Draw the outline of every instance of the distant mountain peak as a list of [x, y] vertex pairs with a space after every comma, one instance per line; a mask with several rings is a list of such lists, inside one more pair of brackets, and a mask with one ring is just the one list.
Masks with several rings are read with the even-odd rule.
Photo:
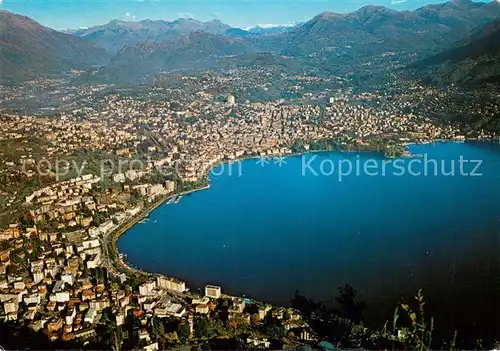
[[7, 10], [0, 10], [0, 16], [4, 19], [8, 19], [20, 21], [22, 20], [41, 26], [41, 25], [37, 23], [37, 22], [26, 16], [13, 13]]
[[355, 11], [355, 13], [360, 14], [366, 14], [385, 13], [400, 13], [399, 11], [393, 10], [380, 5], [366, 5]]
[[201, 22], [191, 17], [180, 17], [176, 19], [171, 23], [177, 23], [194, 22]]
[[326, 11], [327, 12], [323, 12], [316, 16], [315, 15], [315, 19], [331, 20], [342, 17], [342, 15], [337, 13]]
[[147, 41], [149, 40], [162, 42], [169, 41], [187, 33], [198, 31], [203, 31], [215, 34], [222, 34], [231, 27], [216, 19], [210, 21], [204, 22], [191, 18], [178, 18], [171, 22], [168, 21], [147, 19], [139, 21], [124, 21], [115, 19], [104, 25], [92, 27], [86, 30], [78, 30], [71, 33], [84, 38], [100, 46], [113, 53], [115, 53], [125, 46], [135, 44], [141, 41]]
[[10, 35], [0, 35], [0, 44], [2, 51], [0, 58], [0, 84], [17, 84], [36, 77], [60, 73], [72, 69], [86, 69], [96, 65], [104, 64], [108, 58], [108, 53], [103, 49], [97, 47], [83, 39], [75, 36], [59, 32], [43, 26], [30, 18], [5, 11], [0, 11], [0, 34], [4, 31]]
[[141, 21], [137, 22], [133, 21], [127, 21], [116, 19], [114, 19], [102, 26], [87, 28], [87, 30], [92, 31], [92, 29], [97, 28], [101, 29], [110, 28], [114, 28], [112, 29], [119, 28], [139, 28], [143, 25]]
[[389, 10], [389, 9], [381, 5], [377, 5], [369, 4], [370, 5], [366, 5], [357, 10], [358, 11], [374, 11], [385, 10]]

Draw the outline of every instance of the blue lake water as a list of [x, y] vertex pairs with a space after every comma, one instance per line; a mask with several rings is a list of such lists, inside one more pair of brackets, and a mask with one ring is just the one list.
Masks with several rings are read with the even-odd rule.
[[[119, 251], [127, 253], [130, 263], [145, 270], [161, 273], [188, 281], [189, 287], [196, 288], [208, 283], [221, 285], [226, 293], [248, 296], [273, 303], [288, 304], [296, 290], [309, 297], [332, 305], [339, 286], [349, 282], [368, 305], [368, 312], [374, 322], [392, 318], [394, 307], [400, 298], [411, 296], [421, 287], [436, 315], [447, 315], [459, 327], [482, 328], [481, 323], [498, 312], [498, 265], [500, 257], [500, 146], [495, 143], [472, 142], [468, 143], [441, 143], [411, 146], [409, 151], [428, 158], [401, 159], [385, 166], [385, 175], [381, 169], [386, 158], [376, 153], [314, 153], [286, 158], [283, 164], [271, 160], [263, 165], [254, 159], [244, 161], [239, 165], [223, 165], [215, 169], [211, 176], [211, 188], [186, 196], [177, 204], [164, 204], [152, 213], [149, 222], [136, 225], [118, 240]], [[338, 167], [342, 161], [343, 171], [348, 170], [348, 161], [355, 169], [339, 181]], [[443, 175], [441, 168], [448, 174], [452, 168], [455, 163], [455, 176]], [[475, 160], [483, 161], [474, 176]], [[460, 157], [474, 162], [463, 163], [460, 170]], [[433, 160], [437, 162], [438, 174], [436, 177]], [[423, 164], [426, 159], [428, 163], [426, 175]], [[356, 172], [356, 162], [361, 170]]]

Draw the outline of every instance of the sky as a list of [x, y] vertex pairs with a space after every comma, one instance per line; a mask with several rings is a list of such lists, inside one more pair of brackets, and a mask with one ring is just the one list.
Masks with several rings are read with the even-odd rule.
[[217, 0], [70, 0], [0, 0], [0, 8], [30, 17], [44, 25], [57, 30], [87, 27], [106, 23], [113, 19], [132, 21], [137, 21], [146, 19], [171, 21], [180, 18], [193, 18], [204, 21], [218, 19], [234, 27], [249, 28], [258, 25], [264, 26], [285, 25], [290, 25], [308, 20], [321, 12], [328, 11], [341, 13], [350, 12], [368, 4], [380, 5], [399, 10], [411, 10], [427, 4], [445, 2], [441, 0], [280, 0]]

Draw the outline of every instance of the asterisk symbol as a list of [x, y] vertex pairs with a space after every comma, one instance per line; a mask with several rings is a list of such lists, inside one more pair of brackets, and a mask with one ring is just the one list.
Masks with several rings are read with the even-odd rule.
[[277, 164], [280, 168], [285, 164], [287, 164], [286, 160], [285, 162], [286, 157], [282, 156], [279, 156], [274, 158], [274, 164]]
[[256, 163], [262, 167], [263, 167], [267, 164], [269, 164], [269, 162], [266, 157], [260, 156], [257, 161]]

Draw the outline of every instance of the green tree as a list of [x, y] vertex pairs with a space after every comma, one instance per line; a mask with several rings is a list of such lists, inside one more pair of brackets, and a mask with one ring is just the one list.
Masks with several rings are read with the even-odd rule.
[[183, 344], [187, 344], [188, 341], [190, 336], [190, 331], [189, 324], [185, 322], [184, 323], [180, 323], [179, 326], [177, 333], [180, 341]]
[[11, 247], [11, 245], [9, 241], [7, 240], [2, 240], [4, 241], [0, 241], [0, 249], [1, 251], [10, 249]]
[[409, 304], [401, 304], [396, 311], [394, 319], [394, 329], [398, 328], [397, 323], [401, 316], [406, 316], [406, 323], [398, 329], [402, 332], [401, 340], [407, 348], [422, 351], [431, 349], [432, 337], [434, 326], [434, 319], [431, 317], [429, 322], [425, 315], [424, 309], [425, 303], [422, 291], [420, 289], [415, 297], [416, 309], [413, 309]]
[[194, 328], [195, 336], [198, 338], [203, 339], [207, 339], [211, 338], [216, 335], [215, 334], [211, 325], [210, 324], [208, 320], [205, 316], [197, 316], [194, 321]]
[[171, 345], [176, 345], [178, 342], [179, 344], [179, 339], [178, 335], [176, 331], [173, 332], [169, 333], [168, 332], [165, 336], [166, 342]]
[[110, 286], [111, 290], [116, 291], [118, 291], [120, 288], [120, 284], [118, 282], [114, 281], [112, 282], [111, 282]]
[[356, 301], [357, 291], [350, 285], [346, 284], [345, 286], [339, 288], [340, 296], [336, 298], [337, 303], [342, 307], [341, 314], [345, 317], [357, 323], [361, 322], [363, 316], [363, 312], [366, 307], [366, 303]]
[[112, 350], [117, 351], [121, 350], [122, 339], [122, 335], [121, 328], [117, 326], [115, 316], [109, 307], [108, 309], [103, 310], [102, 317], [97, 330], [100, 341], [100, 345], [101, 344]]
[[154, 341], [158, 341], [165, 338], [164, 337], [165, 331], [163, 323], [159, 317], [155, 316], [151, 319], [151, 334]]
[[283, 326], [279, 325], [269, 324], [263, 326], [263, 333], [269, 337], [272, 338], [279, 340], [285, 337], [286, 332]]
[[283, 315], [283, 320], [286, 321], [290, 321], [291, 319], [291, 315], [289, 311], [290, 310], [286, 310]]

